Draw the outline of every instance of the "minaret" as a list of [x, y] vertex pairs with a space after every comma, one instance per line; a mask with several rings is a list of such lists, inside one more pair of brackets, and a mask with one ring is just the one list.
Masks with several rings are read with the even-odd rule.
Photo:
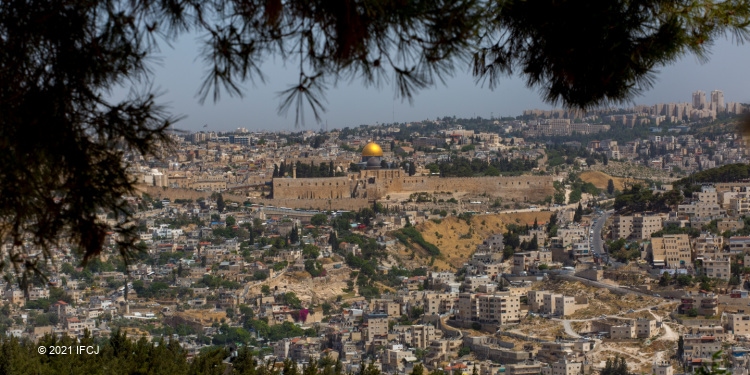
[[297, 163], [293, 164], [293, 175], [292, 173], [293, 179], [296, 179], [296, 164]]

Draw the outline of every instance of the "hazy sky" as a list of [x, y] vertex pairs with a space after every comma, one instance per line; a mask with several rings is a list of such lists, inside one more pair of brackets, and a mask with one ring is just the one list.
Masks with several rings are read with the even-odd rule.
[[[540, 108], [545, 109], [552, 108], [541, 100], [538, 91], [527, 88], [520, 77], [507, 77], [495, 91], [476, 85], [467, 68], [437, 87], [421, 91], [414, 98], [413, 105], [394, 98], [394, 90], [390, 84], [379, 88], [366, 88], [358, 81], [332, 88], [327, 93], [327, 112], [323, 114], [329, 129], [366, 124], [416, 121], [446, 116], [468, 117], [517, 116], [525, 109]], [[168, 105], [172, 113], [186, 116], [175, 127], [192, 131], [203, 130], [203, 125], [208, 124], [207, 130], [222, 131], [245, 127], [251, 130], [294, 130], [294, 112], [285, 117], [277, 115], [279, 100], [277, 93], [296, 81], [297, 73], [292, 69], [286, 69], [282, 61], [271, 61], [262, 66], [268, 78], [267, 83], [247, 84], [245, 98], [230, 97], [224, 94], [218, 103], [208, 100], [202, 106], [195, 95], [201, 83], [205, 66], [197, 56], [201, 46], [193, 37], [183, 37], [179, 42], [162, 48], [160, 65], [154, 67], [154, 87], [165, 92], [157, 101]], [[750, 45], [736, 45], [726, 39], [714, 45], [709, 63], [702, 64], [693, 56], [689, 56], [670, 66], [661, 69], [654, 88], [635, 100], [635, 104], [652, 104], [660, 102], [687, 102], [691, 100], [691, 93], [697, 90], [710, 91], [716, 89], [724, 90], [725, 101], [750, 102]], [[299, 129], [320, 129], [309, 109], [306, 113], [306, 124]]]

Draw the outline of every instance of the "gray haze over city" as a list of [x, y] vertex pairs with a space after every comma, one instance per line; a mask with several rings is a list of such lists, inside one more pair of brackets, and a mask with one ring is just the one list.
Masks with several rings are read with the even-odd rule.
[[[327, 110], [322, 116], [329, 129], [381, 123], [417, 121], [445, 116], [470, 117], [480, 116], [485, 118], [520, 115], [524, 109], [547, 109], [554, 108], [542, 101], [537, 91], [526, 87], [522, 77], [509, 77], [494, 91], [477, 84], [466, 67], [460, 70], [443, 85], [418, 92], [412, 104], [405, 100], [395, 98], [392, 85], [386, 84], [379, 88], [363, 86], [361, 81], [344, 82], [326, 92]], [[163, 47], [159, 63], [154, 68], [154, 85], [162, 94], [157, 102], [167, 104], [172, 114], [185, 116], [175, 127], [188, 131], [206, 130], [222, 131], [243, 127], [252, 130], [295, 130], [294, 112], [285, 117], [277, 114], [279, 99], [277, 94], [296, 81], [297, 73], [292, 65], [285, 67], [283, 61], [270, 59], [262, 66], [267, 82], [247, 83], [244, 99], [225, 95], [216, 104], [209, 99], [202, 106], [195, 95], [201, 83], [205, 66], [197, 56], [201, 46], [197, 38], [183, 38], [177, 43]], [[691, 93], [697, 90], [710, 91], [716, 89], [722, 90], [727, 101], [750, 102], [750, 47], [724, 40], [714, 45], [709, 61], [703, 64], [694, 55], [689, 55], [671, 65], [661, 69], [653, 88], [634, 100], [634, 104], [652, 104], [660, 102], [689, 102]], [[326, 125], [316, 124], [309, 108], [305, 112], [306, 123], [300, 129], [318, 129]]]

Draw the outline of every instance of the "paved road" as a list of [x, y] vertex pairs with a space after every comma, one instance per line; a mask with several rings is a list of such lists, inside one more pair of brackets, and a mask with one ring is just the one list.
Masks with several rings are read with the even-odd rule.
[[563, 320], [563, 324], [565, 332], [565, 333], [574, 338], [581, 338], [581, 335], [580, 335], [573, 330], [569, 320]]
[[593, 233], [592, 250], [594, 254], [598, 254], [603, 255], [604, 253], [602, 234], [604, 224], [608, 218], [612, 215], [613, 211], [614, 210], [604, 211], [603, 215], [598, 218], [596, 224], [593, 228]]

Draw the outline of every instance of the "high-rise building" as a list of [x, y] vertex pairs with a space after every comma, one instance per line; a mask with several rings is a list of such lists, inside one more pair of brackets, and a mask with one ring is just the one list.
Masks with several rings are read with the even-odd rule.
[[717, 114], [719, 112], [723, 112], [725, 111], [724, 96], [722, 91], [720, 90], [715, 90], [711, 92], [711, 103], [712, 109], [716, 110]]
[[706, 93], [702, 91], [698, 90], [700, 91], [697, 91], [692, 94], [693, 104], [693, 108], [696, 109], [704, 109], [706, 106]]

